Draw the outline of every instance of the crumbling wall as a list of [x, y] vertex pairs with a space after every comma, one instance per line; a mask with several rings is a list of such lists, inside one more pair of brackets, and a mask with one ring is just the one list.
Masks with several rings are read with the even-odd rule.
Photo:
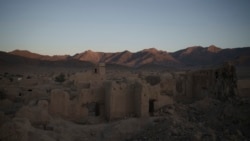
[[229, 64], [227, 64], [215, 69], [210, 69], [194, 71], [186, 74], [190, 76], [191, 76], [193, 80], [190, 84], [192, 87], [192, 93], [187, 95], [191, 95], [191, 97], [195, 100], [203, 98], [207, 96], [216, 98], [221, 100], [225, 100], [229, 98], [230, 97], [237, 95], [237, 80], [236, 71], [234, 66]]
[[162, 80], [160, 84], [152, 86], [148, 84], [142, 83], [142, 95], [147, 96], [145, 97], [141, 97], [142, 102], [143, 100], [141, 107], [140, 107], [143, 114], [140, 115], [142, 116], [146, 116], [151, 115], [151, 116], [155, 115], [153, 113], [161, 108], [166, 105], [170, 105], [173, 104], [173, 94], [175, 91], [173, 88], [175, 87], [174, 83], [172, 83], [176, 81], [170, 81], [173, 79], [169, 78], [162, 78]]
[[[56, 89], [51, 92], [50, 103], [50, 113], [54, 116], [59, 116], [72, 120], [77, 120], [81, 118], [93, 115], [94, 116], [103, 116], [104, 114], [104, 98], [105, 94], [103, 86], [98, 88], [92, 89], [82, 89], [80, 94], [75, 96], [76, 97], [70, 97], [69, 93], [65, 92], [66, 91]], [[93, 106], [94, 103], [94, 108]]]
[[115, 82], [109, 81], [111, 82], [107, 82], [106, 87], [106, 95], [105, 99], [106, 111], [107, 112], [106, 115], [108, 119], [114, 119], [123, 117], [132, 116], [135, 112], [134, 107], [135, 109], [134, 100], [134, 85], [129, 83], [119, 82]]
[[87, 116], [87, 109], [84, 109], [86, 108], [82, 106], [78, 99], [70, 99], [70, 97], [69, 93], [65, 92], [64, 90], [56, 89], [51, 91], [49, 110], [50, 114], [54, 116], [63, 117], [71, 120], [75, 120], [85, 116]]
[[104, 74], [106, 74], [105, 63], [100, 63], [99, 62], [98, 67], [97, 71], [99, 72], [97, 72], [101, 80], [102, 80], [106, 79], [106, 75]]
[[161, 93], [160, 91], [161, 95], [174, 96], [176, 92], [175, 86], [176, 84], [176, 80], [172, 78], [165, 78], [161, 81], [160, 85]]
[[179, 96], [185, 96], [187, 95], [186, 91], [187, 85], [185, 84], [187, 84], [186, 82], [187, 78], [186, 73], [182, 72], [184, 73], [179, 73], [175, 74], [176, 84], [175, 90], [176, 94], [174, 95]]
[[112, 107], [111, 101], [114, 101], [110, 98], [113, 98], [111, 97], [112, 91], [112, 83], [111, 81], [107, 81], [104, 83], [105, 91], [105, 97], [104, 101], [105, 99], [104, 105], [105, 103], [105, 114], [106, 118], [110, 120], [112, 118], [111, 115], [112, 111], [110, 110], [112, 110], [111, 105]]
[[99, 102], [104, 102], [104, 100], [105, 92], [103, 87], [99, 87], [101, 88], [91, 89], [82, 89], [80, 94], [79, 95], [78, 101], [81, 103], [86, 104], [84, 103]]
[[231, 97], [238, 95], [237, 82], [236, 70], [234, 66], [230, 64], [225, 64], [225, 65], [215, 70], [214, 75], [215, 77], [213, 93], [215, 98], [217, 98], [221, 100], [225, 100]]
[[86, 112], [86, 116], [104, 116], [105, 110], [104, 104], [105, 96], [105, 91], [104, 86], [102, 86], [100, 87], [88, 89], [82, 89], [80, 94], [79, 95], [78, 102], [81, 106], [81, 107], [85, 109], [87, 113]]
[[79, 101], [78, 103], [78, 99], [73, 99], [75, 100], [70, 100], [68, 106], [69, 106], [68, 109], [68, 114], [66, 118], [72, 120], [78, 120], [84, 117], [88, 116], [88, 112], [87, 108], [83, 106]]
[[68, 113], [69, 111], [70, 97], [68, 93], [60, 89], [56, 89], [51, 91], [50, 101], [50, 105], [49, 110], [52, 115], [59, 116], [68, 117], [69, 113]]
[[229, 64], [226, 64], [221, 67], [214, 69], [206, 69], [202, 70], [188, 71], [185, 73], [181, 74], [181, 75], [177, 73], [175, 78], [176, 84], [176, 92], [173, 98], [177, 101], [186, 102], [190, 102], [207, 97], [207, 96], [216, 98], [222, 100], [224, 100], [230, 97], [237, 95], [237, 79], [235, 69], [235, 67]]
[[148, 111], [149, 104], [148, 106], [149, 97], [148, 93], [144, 90], [146, 90], [145, 87], [146, 86], [141, 85], [143, 84], [138, 82], [135, 85], [135, 113], [137, 117], [145, 117], [149, 116], [149, 109]]
[[194, 100], [204, 98], [205, 96], [209, 96], [213, 88], [214, 84], [214, 79], [213, 70], [209, 70], [209, 69], [207, 70], [202, 70], [193, 72], [189, 75], [191, 75], [193, 80], [191, 84], [192, 84], [192, 93], [189, 93], [190, 97], [194, 99]]

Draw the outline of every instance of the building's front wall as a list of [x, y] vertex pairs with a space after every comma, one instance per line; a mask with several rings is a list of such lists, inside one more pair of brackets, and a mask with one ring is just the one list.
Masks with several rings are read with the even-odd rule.
[[122, 82], [114, 82], [110, 81], [112, 82], [108, 82], [107, 81], [105, 93], [106, 92], [105, 98], [106, 112], [107, 112], [106, 115], [108, 119], [114, 119], [124, 117], [132, 116], [135, 112], [135, 108], [134, 101], [135, 95], [134, 88], [133, 84], [130, 84]]

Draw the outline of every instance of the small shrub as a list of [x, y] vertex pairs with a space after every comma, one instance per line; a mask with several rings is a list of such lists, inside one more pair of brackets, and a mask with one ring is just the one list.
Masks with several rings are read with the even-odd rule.
[[65, 75], [62, 73], [60, 74], [59, 75], [55, 77], [55, 81], [61, 83], [65, 81]]
[[31, 76], [27, 76], [26, 79], [31, 79]]
[[11, 77], [9, 77], [9, 81], [12, 82], [15, 80]]

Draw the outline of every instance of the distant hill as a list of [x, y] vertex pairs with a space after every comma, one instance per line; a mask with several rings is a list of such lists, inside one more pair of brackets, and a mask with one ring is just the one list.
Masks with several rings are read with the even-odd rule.
[[[246, 56], [250, 56], [250, 47], [239, 48], [227, 49], [222, 49], [212, 45], [213, 46], [205, 47], [197, 46], [191, 47], [171, 53], [172, 56], [187, 66], [197, 66], [197, 65], [201, 66], [212, 65], [216, 65], [229, 61], [233, 62], [236, 65], [248, 65], [249, 59], [245, 59], [248, 57]], [[245, 60], [244, 61], [241, 59], [244, 55]]]
[[59, 64], [69, 66], [73, 66], [75, 65], [80, 66], [84, 64], [87, 65], [91, 65], [95, 64], [99, 62], [104, 62], [110, 65], [120, 65], [128, 67], [142, 67], [149, 66], [156, 67], [154, 66], [171, 67], [177, 67], [200, 66], [208, 66], [221, 64], [225, 62], [230, 61], [239, 66], [250, 66], [250, 47], [237, 48], [229, 49], [222, 49], [213, 45], [212, 45], [208, 47], [195, 46], [184, 49], [174, 52], [170, 53], [166, 51], [158, 50], [154, 48], [145, 49], [134, 53], [129, 51], [118, 52], [112, 53], [96, 52], [89, 50], [76, 54], [72, 56], [67, 55], [55, 56], [42, 55], [23, 50], [15, 50], [11, 52], [0, 52], [0, 64], [3, 65], [19, 64], [48, 65], [57, 65]]
[[86, 51], [82, 53], [74, 55], [73, 58], [79, 60], [89, 61], [95, 63], [101, 62], [105, 62], [109, 64], [115, 64], [133, 67], [136, 67], [141, 66], [147, 64], [155, 64], [168, 65], [172, 63], [174, 64], [178, 64], [178, 61], [174, 59], [171, 55], [164, 51], [160, 51], [153, 48], [149, 49], [147, 49], [134, 53], [127, 51], [112, 53], [95, 52], [91, 51]]
[[[45, 56], [29, 52], [30, 51], [15, 51], [8, 53], [0, 51], [0, 68], [6, 66], [26, 66], [24, 65], [31, 66], [37, 66], [56, 67], [90, 67], [94, 65], [93, 63], [85, 61], [81, 61], [71, 58], [73, 57], [68, 56], [67, 58], [61, 57], [49, 56]], [[27, 56], [27, 54], [31, 55], [32, 56]]]
[[28, 58], [33, 59], [44, 60], [53, 61], [66, 60], [71, 56], [67, 55], [53, 55], [55, 56], [42, 55], [35, 53], [29, 52], [31, 51], [23, 50], [15, 50], [11, 52], [8, 53], [10, 54], [19, 56]]

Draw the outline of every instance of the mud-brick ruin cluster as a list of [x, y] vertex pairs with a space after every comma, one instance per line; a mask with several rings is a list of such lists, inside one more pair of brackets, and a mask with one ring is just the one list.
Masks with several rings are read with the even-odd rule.
[[110, 79], [106, 77], [105, 68], [105, 64], [101, 63], [92, 71], [79, 73], [72, 75], [69, 79], [74, 81], [73, 85], [77, 87], [79, 93], [73, 94], [68, 90], [58, 89], [51, 90], [49, 99], [48, 100], [48, 111], [53, 116], [58, 116], [72, 120], [78, 120], [85, 117], [99, 116], [104, 117], [108, 120], [117, 119], [127, 117], [143, 117], [154, 116], [155, 112], [160, 110], [164, 106], [173, 104], [174, 101], [185, 102], [189, 102], [204, 98], [205, 97], [212, 97], [224, 100], [237, 94], [237, 88], [235, 68], [228, 64], [215, 69], [210, 69], [187, 71], [158, 74], [136, 74], [137, 77], [129, 77], [121, 79]]
[[1, 101], [0, 105], [1, 109], [0, 115], [7, 115], [10, 117], [18, 117], [27, 118], [34, 125], [46, 125], [52, 118], [61, 118], [77, 122], [87, 118], [94, 119], [95, 117], [110, 121], [110, 120], [121, 119], [131, 117], [146, 117], [159, 115], [164, 106], [171, 105], [176, 102], [189, 103], [208, 97], [212, 97], [221, 100], [225, 100], [233, 96], [237, 95], [237, 83], [235, 69], [232, 65], [228, 64], [214, 69], [207, 69], [172, 72], [170, 71], [155, 72], [139, 71], [120, 71], [116, 73], [117, 70], [105, 70], [105, 64], [101, 63], [91, 70], [68, 72], [63, 74], [65, 81], [56, 83], [55, 78], [61, 72], [49, 72], [34, 74], [29, 73], [19, 74], [4, 73], [0, 75], [2, 84], [0, 88], [1, 96]]
[[[172, 123], [166, 132], [171, 133], [173, 129], [176, 136], [176, 131], [185, 127], [185, 133], [183, 130], [177, 131], [186, 135], [187, 131], [193, 135], [193, 128], [197, 131], [204, 129], [204, 135], [207, 135], [206, 129], [210, 131], [210, 128], [200, 128], [200, 124], [202, 120], [197, 120], [192, 117], [202, 117], [199, 110], [194, 110], [195, 105], [190, 107], [181, 105], [190, 105], [204, 101], [208, 107], [215, 107], [219, 101], [220, 108], [211, 113], [207, 113], [209, 121], [203, 120], [210, 124], [210, 121], [215, 124], [219, 123], [218, 119], [225, 119], [225, 117], [231, 117], [236, 111], [224, 111], [223, 102], [233, 101], [238, 98], [231, 98], [238, 94], [236, 73], [234, 67], [229, 64], [216, 68], [210, 69], [189, 70], [181, 71], [154, 71], [130, 69], [131, 70], [105, 69], [105, 64], [101, 63], [91, 69], [87, 68], [86, 70], [80, 69], [75, 70], [71, 69], [64, 70], [55, 68], [51, 70], [47, 70], [24, 72], [19, 71], [9, 72], [8, 71], [0, 73], [0, 140], [36, 140], [38, 136], [46, 140], [77, 140], [81, 139], [92, 140], [97, 140], [103, 138], [110, 140], [115, 137], [118, 137], [112, 140], [119, 140], [124, 139], [131, 135], [144, 129], [146, 126], [154, 124], [157, 128], [151, 130], [158, 129], [159, 119], [167, 119], [165, 124]], [[249, 122], [248, 117], [242, 116], [243, 120], [239, 120], [244, 124]], [[239, 111], [238, 114], [244, 115], [244, 112]], [[107, 127], [109, 132], [112, 136], [107, 134]], [[234, 106], [229, 104], [229, 109]], [[229, 119], [227, 123], [232, 123]], [[195, 121], [195, 124], [190, 122]]]

